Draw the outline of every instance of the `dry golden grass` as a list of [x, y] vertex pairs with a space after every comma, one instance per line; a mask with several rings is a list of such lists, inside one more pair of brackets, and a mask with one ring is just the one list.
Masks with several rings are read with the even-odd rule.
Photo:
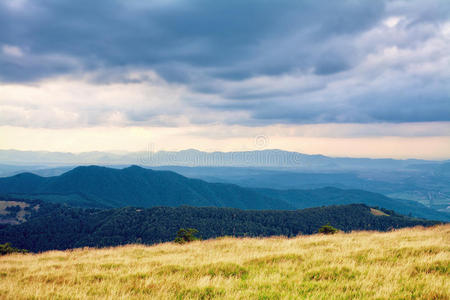
[[236, 299], [442, 299], [449, 299], [450, 224], [431, 228], [411, 228], [386, 233], [372, 232], [356, 232], [348, 234], [301, 236], [289, 239], [280, 237], [258, 239], [254, 238], [224, 238], [181, 245], [168, 243], [151, 246], [132, 245], [105, 249], [78, 249], [71, 251], [53, 251], [40, 254], [12, 255], [0, 257], [0, 299], [140, 299], [206, 299], [213, 298]]

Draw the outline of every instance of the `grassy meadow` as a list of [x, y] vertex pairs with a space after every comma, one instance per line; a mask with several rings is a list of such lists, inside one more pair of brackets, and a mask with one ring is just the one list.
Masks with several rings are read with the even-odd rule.
[[377, 299], [450, 299], [450, 224], [428, 228], [409, 228], [386, 233], [374, 232], [355, 232], [347, 234], [301, 236], [294, 238], [275, 237], [269, 238], [222, 238], [179, 245], [171, 242], [152, 246], [134, 245], [101, 249], [84, 248], [67, 251], [52, 251], [39, 254], [17, 254], [0, 257], [0, 299], [211, 299]]

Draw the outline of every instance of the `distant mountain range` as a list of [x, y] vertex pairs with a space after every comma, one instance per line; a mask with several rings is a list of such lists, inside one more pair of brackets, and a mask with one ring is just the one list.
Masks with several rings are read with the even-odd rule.
[[172, 206], [188, 205], [193, 206], [199, 206], [230, 207], [244, 209], [293, 209], [319, 206], [358, 203], [390, 209], [402, 214], [429, 219], [449, 221], [449, 214], [436, 211], [416, 202], [389, 198], [383, 195], [359, 190], [344, 190], [336, 188], [325, 188], [310, 190], [281, 190], [254, 188], [245, 188], [234, 184], [212, 183], [197, 179], [191, 179], [169, 171], [156, 171], [135, 166], [119, 169], [95, 166], [82, 166], [69, 171], [61, 175], [52, 177], [43, 177], [29, 173], [23, 173], [10, 177], [0, 178], [0, 194], [27, 199], [38, 199], [58, 203], [66, 203], [73, 206], [93, 208], [109, 208], [131, 206], [139, 207]]
[[133, 164], [163, 170], [171, 170], [188, 177], [214, 182], [237, 184], [241, 186], [258, 188], [265, 187], [284, 189], [310, 189], [330, 186], [347, 189], [361, 189], [383, 194], [389, 197], [416, 201], [436, 210], [450, 213], [450, 160], [438, 161], [411, 159], [402, 160], [394, 159], [346, 158], [331, 157], [278, 150], [245, 151], [235, 152], [204, 152], [192, 149], [177, 151], [161, 151], [155, 152], [151, 150], [136, 152], [97, 152], [73, 153], [34, 151], [0, 150], [0, 177], [6, 177], [25, 172], [30, 172], [43, 176], [57, 176], [74, 168], [79, 165], [100, 165], [117, 168], [122, 168]]
[[[198, 167], [176, 166], [159, 166], [149, 167], [155, 170], [170, 170], [187, 177], [200, 179], [210, 182], [215, 182], [236, 184], [245, 187], [260, 188], [293, 189], [309, 189], [327, 187], [335, 187], [345, 189], [360, 189], [383, 194], [391, 198], [397, 198], [416, 201], [436, 210], [450, 212], [450, 163], [431, 163], [411, 166], [411, 169], [395, 170], [375, 170], [375, 169], [355, 171], [338, 170], [334, 171], [309, 171], [290, 169], [243, 167]], [[50, 167], [31, 165], [0, 165], [0, 177], [6, 177], [26, 172], [30, 172], [40, 176], [48, 177], [60, 175], [76, 167], [71, 165]], [[129, 165], [114, 165], [113, 168], [123, 168]]]
[[135, 164], [149, 166], [199, 166], [259, 167], [282, 168], [320, 171], [329, 170], [362, 170], [371, 169], [398, 170], [419, 167], [435, 163], [441, 163], [441, 161], [432, 161], [412, 159], [403, 160], [387, 159], [352, 158], [334, 158], [321, 155], [310, 155], [294, 152], [278, 150], [245, 151], [237, 152], [206, 152], [191, 149], [174, 152], [168, 151], [148, 151], [120, 153], [98, 152], [88, 152], [76, 154], [72, 153], [35, 151], [0, 150], [0, 164], [45, 166], [58, 165], [84, 165], [88, 164], [105, 165], [126, 165]]

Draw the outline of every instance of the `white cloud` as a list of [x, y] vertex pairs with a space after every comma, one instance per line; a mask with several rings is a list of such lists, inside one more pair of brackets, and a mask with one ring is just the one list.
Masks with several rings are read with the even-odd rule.
[[29, 1], [27, 0], [2, 0], [5, 1], [6, 6], [13, 10], [21, 10], [25, 8], [29, 3]]
[[441, 32], [445, 38], [450, 39], [450, 22], [448, 22], [441, 25]]
[[9, 45], [3, 45], [2, 48], [3, 55], [4, 54], [8, 56], [18, 57], [22, 57], [24, 55], [23, 52], [20, 47]]
[[0, 85], [0, 118], [0, 125], [7, 125], [27, 127], [59, 128], [86, 127], [102, 125], [123, 126], [141, 125], [170, 126], [184, 126], [194, 123], [221, 123], [228, 119], [237, 118], [243, 114], [236, 112], [225, 113], [218, 115], [213, 111], [191, 104], [186, 98], [191, 98], [193, 103], [199, 99], [205, 101], [212, 98], [205, 95], [197, 95], [191, 92], [183, 85], [167, 83], [151, 71], [134, 71], [120, 73], [121, 78], [120, 82], [96, 82], [96, 78], [108, 78], [102, 74], [94, 73], [87, 73], [82, 78], [67, 76], [45, 80], [31, 84], [6, 84]]

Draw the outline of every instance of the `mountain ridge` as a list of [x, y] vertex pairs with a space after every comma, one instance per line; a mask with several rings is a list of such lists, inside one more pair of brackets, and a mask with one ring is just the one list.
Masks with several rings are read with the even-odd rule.
[[448, 221], [450, 217], [445, 213], [440, 213], [416, 202], [398, 199], [392, 199], [380, 194], [359, 190], [346, 190], [335, 188], [325, 188], [309, 190], [284, 190], [245, 188], [235, 184], [219, 183], [211, 183], [198, 179], [191, 179], [171, 171], [155, 171], [134, 165], [123, 169], [117, 169], [95, 166], [80, 166], [59, 176], [49, 177], [42, 177], [27, 173], [23, 173], [10, 177], [0, 178], [0, 194], [20, 196], [30, 199], [34, 198], [59, 203], [66, 203], [70, 205], [83, 207], [106, 208], [129, 206], [149, 207], [158, 206], [178, 206], [182, 205], [201, 206], [230, 207], [245, 209], [292, 209], [313, 207], [323, 205], [334, 205], [356, 203], [363, 203], [367, 205], [382, 207], [393, 210], [405, 215], [411, 214], [416, 217]]

